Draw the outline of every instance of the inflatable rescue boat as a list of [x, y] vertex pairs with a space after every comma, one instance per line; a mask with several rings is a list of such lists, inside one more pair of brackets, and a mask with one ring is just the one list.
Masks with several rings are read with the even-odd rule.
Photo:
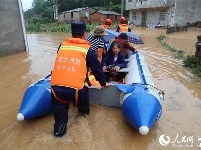
[[[160, 100], [165, 93], [155, 87], [152, 81], [151, 75], [146, 64], [144, 56], [138, 52], [136, 52], [127, 59], [127, 67], [118, 71], [121, 72], [125, 72], [125, 84], [121, 83], [116, 83], [107, 87], [103, 90], [97, 86], [93, 86], [89, 87], [89, 99], [91, 104], [97, 104], [107, 106], [118, 107], [122, 108], [123, 115], [127, 121], [135, 130], [139, 131], [142, 135], [146, 135], [152, 127], [160, 117], [162, 113], [162, 106]], [[24, 120], [28, 120], [41, 117], [51, 113], [51, 98], [50, 83], [51, 75], [49, 75], [29, 86], [25, 93], [22, 101], [21, 106], [17, 115], [17, 120], [21, 121]]]

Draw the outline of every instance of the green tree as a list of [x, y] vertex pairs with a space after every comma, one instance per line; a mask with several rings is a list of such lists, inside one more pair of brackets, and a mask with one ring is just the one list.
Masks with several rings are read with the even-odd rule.
[[[100, 10], [114, 11], [118, 13], [121, 13], [121, 0], [57, 0], [58, 4], [58, 13], [78, 8], [88, 7]], [[30, 19], [34, 17], [38, 18], [42, 18], [39, 20], [45, 20], [45, 22], [50, 22], [54, 20], [53, 16], [54, 12], [53, 8], [54, 2], [54, 0], [33, 0], [32, 9], [27, 10], [24, 14], [26, 20], [32, 20]], [[129, 13], [129, 11], [125, 11], [124, 9], [124, 16], [127, 17], [128, 17]], [[124, 5], [125, 7], [125, 4]]]

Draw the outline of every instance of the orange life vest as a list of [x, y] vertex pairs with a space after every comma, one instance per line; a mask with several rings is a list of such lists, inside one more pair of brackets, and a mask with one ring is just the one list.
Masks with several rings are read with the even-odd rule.
[[67, 38], [62, 44], [58, 52], [55, 63], [54, 68], [52, 72], [51, 81], [50, 80], [51, 85], [62, 86], [70, 87], [71, 88], [78, 89], [78, 90], [83, 88], [87, 70], [86, 61], [86, 57], [90, 44], [88, 41], [83, 40], [79, 38]]
[[104, 30], [105, 29], [109, 29], [111, 27], [108, 25], [103, 25]]
[[128, 25], [126, 24], [121, 24], [119, 25], [120, 29], [119, 32], [128, 32]]

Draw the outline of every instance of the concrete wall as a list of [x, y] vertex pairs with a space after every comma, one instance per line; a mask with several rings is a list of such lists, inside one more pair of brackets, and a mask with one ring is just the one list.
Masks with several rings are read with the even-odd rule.
[[177, 0], [176, 3], [175, 21], [175, 24], [180, 25], [186, 25], [186, 23], [193, 23], [197, 21], [201, 21], [201, 0]]
[[[70, 11], [68, 12], [64, 12], [59, 15], [59, 17], [58, 22], [61, 23], [70, 23], [72, 21], [83, 21], [87, 23], [89, 18], [88, 18], [91, 13], [95, 11], [96, 10], [89, 8], [84, 9], [79, 11], [75, 11], [71, 12], [73, 13], [73, 18], [71, 17], [71, 13]], [[88, 14], [88, 16], [85, 15]], [[65, 15], [63, 14], [65, 13]]]
[[119, 15], [117, 16], [110, 14], [108, 18], [108, 15], [105, 15], [99, 12], [94, 12], [94, 13], [90, 15], [90, 18], [91, 22], [96, 23], [103, 25], [105, 21], [105, 19], [109, 18], [110, 20], [111, 18], [112, 23], [117, 22], [119, 22], [121, 16]]
[[[197, 21], [201, 21], [201, 0], [151, 0], [141, 3], [134, 0], [131, 2], [126, 1], [126, 9], [130, 10], [130, 14], [129, 21], [135, 23], [133, 24], [140, 25], [141, 23], [141, 14], [139, 14], [143, 11], [147, 11], [147, 25], [152, 24], [156, 25], [159, 21], [159, 11], [165, 9], [167, 12], [165, 21], [160, 21], [160, 22], [162, 26], [167, 26], [167, 25], [171, 26], [175, 26], [176, 24], [179, 26], [183, 26], [187, 24], [185, 23], [193, 23]], [[136, 20], [132, 20], [132, 16], [133, 12], [137, 12], [137, 16]], [[153, 9], [152, 7], [156, 7], [157, 6], [165, 6], [163, 7], [158, 7]]]
[[15, 53], [22, 52], [26, 52], [25, 39], [23, 32], [23, 28], [21, 20], [20, 9], [19, 5], [18, 0], [0, 0], [0, 56], [3, 56]]

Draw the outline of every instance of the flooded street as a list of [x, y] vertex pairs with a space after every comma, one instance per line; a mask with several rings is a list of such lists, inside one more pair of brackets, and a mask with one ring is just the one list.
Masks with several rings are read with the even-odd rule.
[[67, 133], [63, 138], [57, 139], [52, 136], [54, 119], [52, 114], [38, 119], [20, 122], [16, 120], [16, 116], [20, 107], [23, 95], [29, 85], [50, 73], [53, 67], [58, 45], [70, 34], [60, 33], [53, 33], [27, 34], [29, 48], [29, 52], [26, 52], [10, 56], [0, 58], [0, 66], [1, 70], [0, 77], [1, 82], [0, 87], [0, 150], [53, 150], [57, 149], [90, 150], [159, 150], [191, 149], [194, 150], [201, 149], [201, 116], [201, 79], [197, 78], [183, 67], [182, 60], [175, 59], [173, 53], [165, 49], [159, 42], [156, 37], [164, 34], [167, 38], [167, 42], [175, 48], [184, 51], [184, 55], [194, 54], [195, 50], [195, 44], [197, 41], [197, 35], [201, 34], [201, 30], [193, 31], [189, 30], [185, 32], [177, 32], [165, 35], [166, 29], [152, 29], [139, 27], [132, 30], [139, 35], [145, 44], [132, 45], [145, 56], [148, 67], [152, 75], [153, 81], [156, 87], [165, 92], [165, 99], [162, 103], [163, 113], [160, 119], [146, 136], [141, 135], [125, 122], [121, 109], [107, 107], [96, 105], [91, 105], [91, 110], [88, 118], [78, 116], [77, 109], [71, 106], [69, 113], [69, 119]]

